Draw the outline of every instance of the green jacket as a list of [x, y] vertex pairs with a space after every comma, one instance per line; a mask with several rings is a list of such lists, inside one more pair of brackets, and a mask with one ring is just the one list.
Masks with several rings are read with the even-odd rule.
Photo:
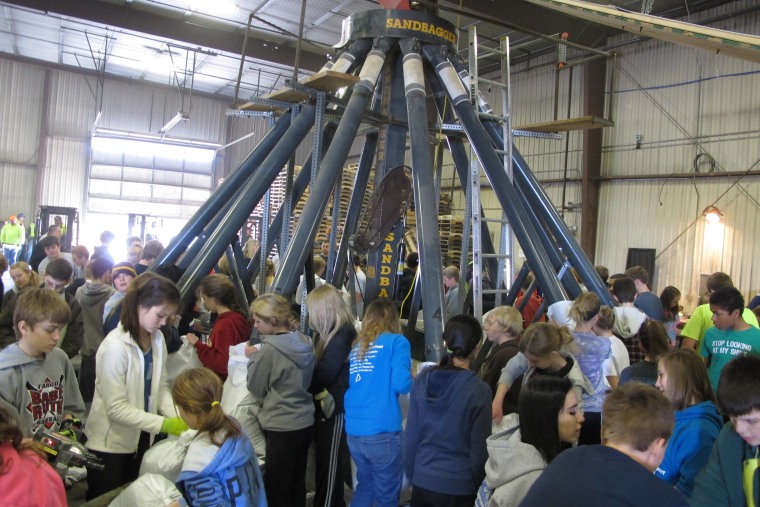
[[[743, 485], [743, 464], [745, 459], [758, 457], [758, 448], [750, 446], [735, 431], [733, 425], [729, 422], [724, 425], [715, 442], [709, 460], [695, 480], [693, 492], [689, 500], [691, 507], [747, 507], [746, 499]], [[760, 505], [760, 479], [755, 472], [753, 491], [755, 505]]]
[[17, 245], [19, 246], [24, 244], [25, 240], [25, 235], [23, 225], [7, 223], [0, 232], [0, 243], [4, 244]]

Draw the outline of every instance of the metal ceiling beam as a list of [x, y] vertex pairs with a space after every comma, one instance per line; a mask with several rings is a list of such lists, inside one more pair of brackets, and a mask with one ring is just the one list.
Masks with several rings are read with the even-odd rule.
[[[97, 0], [2, 0], [7, 4], [23, 7], [47, 13], [62, 15], [120, 28], [181, 41], [185, 43], [237, 54], [242, 53], [243, 37], [236, 31], [226, 32], [187, 22], [183, 19], [177, 19], [146, 12], [128, 6], [120, 6]], [[292, 67], [295, 60], [295, 48], [288, 47], [285, 43], [269, 41], [256, 34], [249, 35], [246, 56]], [[302, 50], [300, 65], [301, 69], [313, 71], [320, 69], [326, 60], [324, 53]]]
[[419, 0], [421, 3], [439, 8], [443, 11], [458, 13], [462, 15], [538, 37], [552, 40], [547, 34], [568, 32], [570, 36], [568, 45], [587, 50], [591, 50], [608, 36], [617, 31], [590, 24], [584, 21], [572, 18], [532, 4], [522, 0], [504, 0], [496, 2], [492, 0], [471, 0], [463, 4], [457, 1], [447, 0], [441, 0], [436, 4], [426, 0]]

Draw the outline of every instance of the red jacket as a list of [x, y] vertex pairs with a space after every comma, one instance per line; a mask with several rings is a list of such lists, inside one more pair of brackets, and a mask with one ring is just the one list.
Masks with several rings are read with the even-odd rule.
[[[543, 298], [541, 297], [534, 291], [532, 294], [530, 299], [522, 312], [524, 330], [531, 324], [543, 301]], [[524, 297], [524, 293], [521, 291], [520, 295], [515, 299], [514, 307], [518, 308]], [[537, 322], [545, 322], [546, 319], [545, 315], [542, 315]]]
[[2, 460], [2, 466], [0, 470], [0, 488], [3, 506], [12, 507], [67, 507], [66, 495], [63, 483], [60, 477], [50, 465], [42, 458], [30, 451], [23, 451], [19, 453], [9, 442], [0, 444], [0, 456]]
[[240, 313], [233, 311], [229, 311], [219, 315], [215, 322], [209, 338], [209, 345], [205, 344], [199, 341], [194, 345], [198, 353], [200, 361], [208, 368], [220, 375], [225, 380], [228, 372], [229, 347], [243, 342], [249, 339], [252, 329], [246, 317]]

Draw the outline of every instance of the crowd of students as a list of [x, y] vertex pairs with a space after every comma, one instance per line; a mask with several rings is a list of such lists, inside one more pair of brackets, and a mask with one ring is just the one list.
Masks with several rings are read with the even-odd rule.
[[[35, 505], [66, 505], [64, 485], [25, 438], [85, 418], [86, 447], [105, 464], [102, 470], [87, 470], [88, 500], [136, 482], [124, 492], [148, 487], [139, 475], [141, 461], [158, 434], [190, 438], [177, 480], [167, 486], [176, 505], [208, 505], [208, 500], [235, 505], [304, 506], [307, 498], [306, 472], [310, 445], [315, 444], [315, 506], [345, 506], [344, 485], [353, 486], [352, 506], [398, 506], [404, 483], [411, 487], [411, 506], [656, 505], [751, 505], [759, 500], [760, 390], [760, 335], [756, 317], [726, 274], [717, 272], [707, 279], [708, 297], [680, 327], [680, 291], [668, 286], [659, 298], [649, 291], [647, 271], [637, 267], [609, 278], [615, 307], [605, 306], [594, 292], [550, 305], [546, 321], [506, 305], [487, 311], [481, 323], [469, 315], [447, 315], [442, 338], [447, 352], [442, 360], [413, 374], [410, 343], [400, 332], [398, 304], [381, 298], [366, 306], [359, 329], [341, 291], [324, 282], [305, 297], [312, 337], [301, 332], [290, 301], [272, 292], [257, 296], [248, 310], [242, 307], [227, 275], [213, 273], [199, 281], [198, 300], [215, 318], [207, 338], [191, 328], [184, 338], [204, 367], [184, 371], [170, 382], [166, 358], [179, 348], [180, 293], [173, 280], [146, 269], [161, 252], [148, 243], [150, 260], [114, 263], [102, 246], [93, 257], [77, 246], [71, 259], [61, 256], [53, 235], [42, 277], [22, 260], [10, 266], [14, 287], [3, 298], [0, 325], [0, 489], [18, 495], [20, 477], [34, 467], [53, 485], [35, 493]], [[231, 347], [246, 342], [249, 359], [247, 385], [266, 444], [263, 474], [244, 426], [224, 413], [220, 404]], [[478, 368], [473, 361], [485, 339], [493, 346]], [[444, 271], [446, 287], [458, 289], [458, 272]], [[71, 358], [82, 358], [77, 375]], [[523, 293], [530, 303], [541, 295]]]

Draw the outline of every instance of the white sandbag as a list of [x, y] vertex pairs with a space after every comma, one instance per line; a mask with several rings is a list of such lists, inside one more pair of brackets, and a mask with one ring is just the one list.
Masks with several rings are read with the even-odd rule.
[[159, 442], [145, 452], [141, 465], [139, 475], [150, 474], [160, 475], [172, 482], [176, 482], [181, 470], [190, 443], [197, 434], [197, 430], [187, 430], [178, 437], [170, 437]]
[[188, 369], [204, 367], [198, 356], [197, 352], [194, 347], [187, 342], [186, 336], [181, 336], [182, 344], [179, 350], [169, 355], [167, 359], [167, 376], [172, 383], [177, 376], [182, 372]]
[[177, 488], [175, 484], [162, 475], [150, 474], [146, 474], [141, 476], [118, 495], [114, 501], [110, 503], [110, 507], [132, 507], [137, 506], [154, 507], [167, 506], [175, 502], [183, 499], [182, 495]]
[[266, 446], [265, 438], [257, 416], [260, 407], [255, 403], [247, 387], [247, 367], [249, 359], [245, 355], [245, 348], [248, 343], [244, 342], [230, 347], [230, 358], [228, 364], [228, 376], [224, 384], [221, 402], [221, 407], [226, 414], [236, 419], [240, 424], [243, 431], [249, 439], [257, 455], [259, 466], [263, 469], [265, 464]]

